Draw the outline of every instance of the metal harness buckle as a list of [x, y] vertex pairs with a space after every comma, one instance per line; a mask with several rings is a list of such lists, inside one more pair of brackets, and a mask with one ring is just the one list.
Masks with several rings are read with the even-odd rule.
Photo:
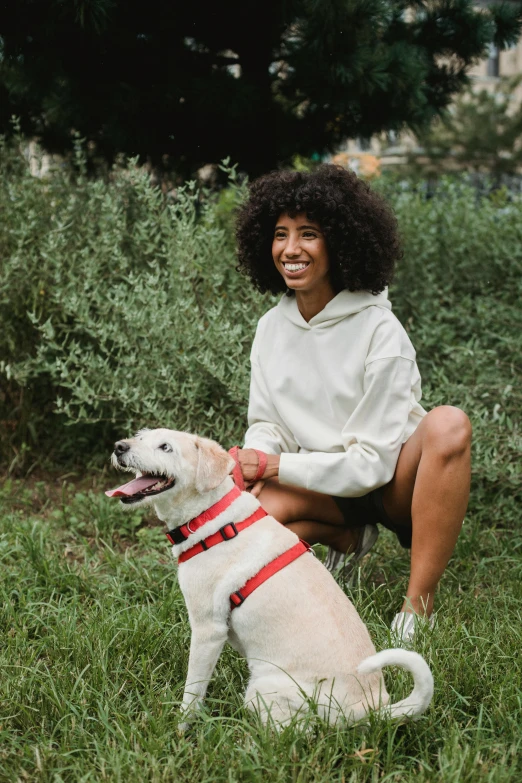
[[[227, 541], [232, 539], [236, 537], [239, 533], [237, 529], [235, 524], [232, 522], [225, 525], [216, 532], [221, 534], [223, 541]], [[233, 532], [233, 535], [228, 535], [224, 532], [227, 528], [231, 528]]]
[[240, 606], [245, 600], [245, 598], [241, 593], [240, 591], [236, 591], [236, 592], [230, 595], [230, 601], [232, 605], [233, 608]]

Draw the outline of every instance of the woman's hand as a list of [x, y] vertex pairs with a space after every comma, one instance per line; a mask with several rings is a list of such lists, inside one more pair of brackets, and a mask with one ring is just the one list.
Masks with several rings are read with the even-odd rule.
[[254, 449], [239, 449], [237, 456], [241, 471], [246, 484], [252, 483], [256, 476], [259, 464], [259, 457]]
[[244, 479], [248, 489], [257, 497], [266, 479], [278, 476], [280, 456], [275, 455], [266, 454], [267, 464], [262, 477], [254, 484], [255, 479], [259, 468], [259, 459], [258, 455], [254, 449], [239, 449], [237, 456], [240, 468]]
[[247, 492], [248, 490], [254, 497], [258, 497], [263, 488], [265, 484], [265, 480], [259, 480], [247, 488]]

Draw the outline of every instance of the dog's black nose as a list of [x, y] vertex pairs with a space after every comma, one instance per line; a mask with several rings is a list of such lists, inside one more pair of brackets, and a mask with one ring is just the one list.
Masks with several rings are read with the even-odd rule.
[[122, 455], [126, 452], [130, 450], [130, 445], [125, 441], [119, 441], [115, 443], [114, 449], [114, 453], [116, 457], [120, 457]]

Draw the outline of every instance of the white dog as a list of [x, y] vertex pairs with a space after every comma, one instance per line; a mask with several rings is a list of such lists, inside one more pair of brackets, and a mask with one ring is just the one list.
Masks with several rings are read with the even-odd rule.
[[[192, 633], [188, 671], [182, 706], [186, 720], [202, 701], [226, 640], [249, 661], [250, 678], [245, 697], [247, 706], [258, 710], [264, 722], [271, 718], [280, 726], [314, 702], [320, 715], [332, 724], [341, 716], [351, 723], [364, 717], [371, 708], [387, 708], [382, 712], [390, 717], [418, 717], [428, 708], [433, 692], [433, 677], [423, 658], [414, 652], [397, 649], [376, 653], [367, 630], [354, 607], [323, 565], [302, 547], [294, 533], [263, 512], [257, 499], [247, 492], [239, 492], [229, 474], [234, 466], [233, 458], [214, 441], [166, 429], [143, 430], [133, 438], [117, 442], [112, 458], [114, 467], [135, 473], [137, 478], [106, 494], [120, 497], [123, 504], [135, 506], [152, 503], [159, 518], [167, 523], [174, 541], [173, 554], [180, 559], [179, 583], [186, 601]], [[415, 688], [407, 698], [390, 706], [381, 670], [387, 664], [399, 665], [413, 674]], [[299, 552], [294, 560], [269, 577], [243, 601], [242, 589], [261, 569], [289, 550]], [[242, 520], [255, 520], [238, 532]]]

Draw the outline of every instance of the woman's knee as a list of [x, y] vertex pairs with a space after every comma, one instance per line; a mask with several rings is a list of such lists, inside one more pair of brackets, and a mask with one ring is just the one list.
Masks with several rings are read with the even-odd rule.
[[464, 454], [470, 450], [472, 435], [472, 427], [468, 416], [459, 408], [452, 406], [441, 406], [434, 409], [427, 414], [425, 421], [426, 426], [425, 437], [425, 443], [442, 457], [447, 459]]

